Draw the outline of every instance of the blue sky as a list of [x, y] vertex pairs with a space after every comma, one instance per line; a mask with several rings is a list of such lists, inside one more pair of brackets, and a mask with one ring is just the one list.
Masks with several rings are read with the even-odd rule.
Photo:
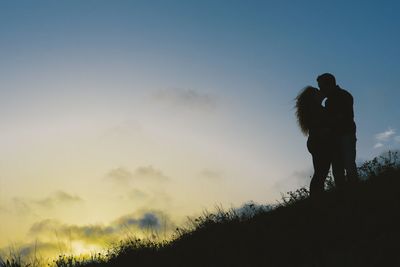
[[[175, 220], [210, 207], [217, 203], [239, 205], [245, 201], [274, 202], [282, 192], [308, 184], [311, 167], [311, 158], [294, 117], [293, 99], [306, 84], [316, 86], [316, 76], [329, 71], [336, 76], [339, 85], [354, 94], [358, 140], [358, 160], [363, 161], [390, 149], [400, 149], [400, 117], [398, 78], [400, 67], [399, 3], [395, 1], [87, 1], [0, 1], [0, 117], [2, 121], [0, 140], [3, 152], [0, 159], [0, 215], [8, 220], [0, 233], [7, 241], [22, 240], [33, 224], [49, 218], [57, 218], [62, 223], [74, 224], [113, 223], [115, 219], [134, 213], [140, 217], [151, 209], [161, 210]], [[65, 212], [43, 210], [41, 204], [46, 203], [65, 203]], [[107, 182], [112, 180], [116, 182], [111, 193]], [[80, 202], [80, 209], [70, 204]], [[134, 195], [135, 205], [128, 201]], [[87, 245], [81, 243], [76, 246], [81, 248]], [[25, 206], [24, 212], [16, 212]]]

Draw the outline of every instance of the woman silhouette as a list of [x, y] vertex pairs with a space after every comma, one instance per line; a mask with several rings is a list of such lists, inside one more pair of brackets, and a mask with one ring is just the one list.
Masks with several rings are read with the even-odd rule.
[[313, 198], [318, 198], [324, 193], [324, 184], [329, 171], [332, 160], [332, 134], [329, 125], [329, 120], [327, 116], [327, 113], [322, 105], [324, 97], [318, 89], [311, 86], [306, 86], [298, 95], [295, 100], [296, 115], [299, 126], [304, 135], [308, 136], [307, 147], [312, 156], [314, 171], [310, 185], [310, 196]]

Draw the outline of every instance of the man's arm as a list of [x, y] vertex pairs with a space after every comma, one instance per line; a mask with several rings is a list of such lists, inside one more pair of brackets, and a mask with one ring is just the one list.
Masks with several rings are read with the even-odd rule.
[[353, 104], [354, 102], [352, 95], [346, 91], [344, 91], [341, 98], [339, 99], [340, 103], [339, 103], [337, 112], [336, 113], [337, 115], [335, 119], [336, 119], [338, 124], [337, 123], [337, 128], [345, 130], [353, 120], [354, 118]]
[[329, 119], [333, 127], [338, 130], [344, 127], [346, 127], [346, 123], [353, 120], [354, 115], [353, 108], [353, 98], [349, 92], [343, 90], [340, 94], [339, 96], [335, 97], [334, 101], [332, 102], [327, 102], [327, 105], [329, 105]]

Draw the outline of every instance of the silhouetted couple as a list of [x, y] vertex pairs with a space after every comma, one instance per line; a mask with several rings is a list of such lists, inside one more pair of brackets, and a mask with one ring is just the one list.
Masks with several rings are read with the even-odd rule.
[[[296, 98], [296, 114], [299, 126], [304, 134], [308, 135], [307, 146], [308, 150], [312, 155], [314, 171], [310, 185], [310, 192], [311, 198], [319, 199], [324, 191], [324, 184], [332, 164], [332, 171], [336, 187], [340, 190], [350, 185], [355, 184], [358, 180], [357, 168], [355, 163], [356, 153], [356, 126], [354, 121], [353, 98], [351, 94], [337, 85], [335, 77], [329, 73], [321, 74], [317, 79], [319, 89], [311, 86], [308, 86], [301, 91]], [[322, 103], [326, 97], [325, 106]]]

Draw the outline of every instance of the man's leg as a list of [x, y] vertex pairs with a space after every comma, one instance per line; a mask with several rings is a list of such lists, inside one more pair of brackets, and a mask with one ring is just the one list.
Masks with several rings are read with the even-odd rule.
[[356, 140], [357, 140], [355, 135], [346, 135], [341, 138], [342, 140], [343, 162], [346, 173], [347, 181], [351, 183], [356, 183], [358, 180], [358, 176], [356, 162], [355, 163], [356, 157]]
[[335, 184], [337, 189], [342, 190], [345, 186], [345, 172], [343, 155], [342, 142], [340, 137], [336, 137], [334, 142], [333, 143], [333, 148], [332, 169], [332, 173], [334, 178]]

